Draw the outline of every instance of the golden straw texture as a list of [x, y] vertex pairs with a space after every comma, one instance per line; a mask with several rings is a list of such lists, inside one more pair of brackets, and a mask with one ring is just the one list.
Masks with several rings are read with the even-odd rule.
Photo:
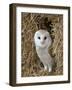
[[[21, 75], [22, 77], [35, 76], [41, 76], [56, 75], [62, 75], [63, 73], [63, 15], [57, 15], [41, 14], [35, 13], [37, 14], [33, 13], [22, 13], [21, 16]], [[52, 42], [53, 40], [51, 47], [49, 49], [51, 56], [52, 56], [55, 63], [54, 68], [53, 66], [53, 71], [50, 73], [47, 72], [49, 71], [44, 71], [43, 69], [43, 65], [40, 61], [36, 53], [34, 42], [34, 33], [38, 30], [42, 28], [45, 28], [43, 29], [48, 30], [48, 26], [47, 28], [44, 23], [45, 17], [48, 21], [46, 22], [51, 21], [52, 30], [51, 30], [50, 34], [52, 38]]]

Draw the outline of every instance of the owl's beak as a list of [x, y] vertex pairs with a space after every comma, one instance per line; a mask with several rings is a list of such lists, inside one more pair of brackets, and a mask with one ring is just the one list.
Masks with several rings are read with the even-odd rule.
[[44, 41], [41, 41], [41, 44], [44, 44]]

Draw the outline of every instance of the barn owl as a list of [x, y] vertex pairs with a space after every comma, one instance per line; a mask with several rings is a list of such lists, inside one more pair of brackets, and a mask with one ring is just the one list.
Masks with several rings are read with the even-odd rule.
[[52, 64], [53, 66], [52, 58], [49, 53], [48, 50], [48, 49], [51, 45], [52, 42], [49, 32], [45, 30], [39, 30], [35, 32], [34, 39], [36, 50], [37, 54], [40, 59], [40, 60], [43, 64], [44, 66], [44, 70], [48, 70], [48, 72], [51, 72], [52, 70]]

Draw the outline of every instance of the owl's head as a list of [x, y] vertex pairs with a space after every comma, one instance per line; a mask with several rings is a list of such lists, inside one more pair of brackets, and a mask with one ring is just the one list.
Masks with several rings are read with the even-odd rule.
[[48, 31], [44, 30], [37, 30], [39, 31], [35, 32], [34, 38], [35, 46], [41, 48], [48, 48], [51, 44], [52, 41], [50, 35]]

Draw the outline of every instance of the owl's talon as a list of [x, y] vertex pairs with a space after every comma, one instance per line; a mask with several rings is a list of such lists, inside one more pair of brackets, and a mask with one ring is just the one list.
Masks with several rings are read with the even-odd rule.
[[49, 72], [52, 72], [52, 68], [49, 68]]
[[44, 71], [46, 71], [47, 70], [47, 66], [44, 66]]

